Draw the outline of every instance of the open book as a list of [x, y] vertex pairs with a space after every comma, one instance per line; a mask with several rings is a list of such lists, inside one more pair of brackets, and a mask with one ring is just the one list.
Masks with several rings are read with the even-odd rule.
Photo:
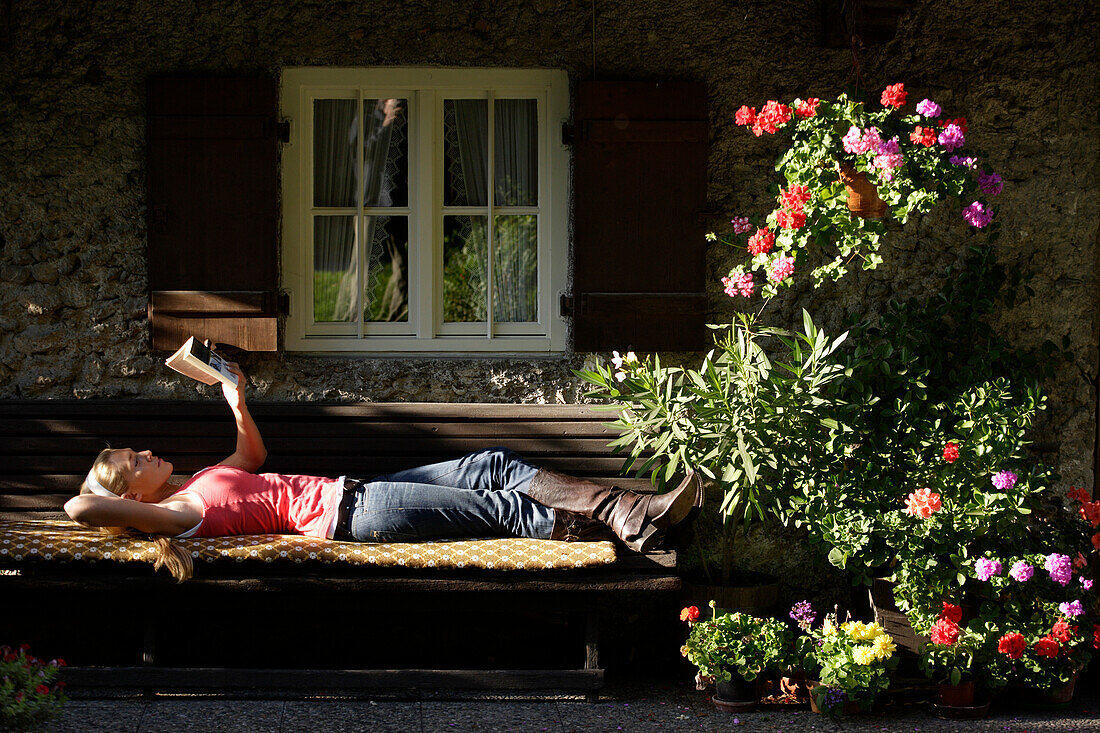
[[229, 368], [225, 359], [192, 336], [170, 357], [165, 361], [166, 365], [180, 373], [205, 384], [211, 385], [219, 381], [237, 387], [237, 377]]

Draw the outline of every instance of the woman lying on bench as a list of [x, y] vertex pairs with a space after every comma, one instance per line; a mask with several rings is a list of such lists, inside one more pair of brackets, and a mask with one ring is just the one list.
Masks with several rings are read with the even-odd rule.
[[296, 534], [346, 541], [383, 542], [511, 537], [565, 540], [618, 538], [634, 551], [651, 550], [667, 528], [684, 520], [702, 500], [701, 480], [692, 472], [673, 491], [657, 496], [608, 487], [530, 465], [507, 448], [490, 448], [452, 460], [365, 480], [257, 473], [268, 453], [244, 399], [245, 378], [238, 365], [231, 365], [241, 387], [221, 386], [237, 425], [236, 451], [219, 464], [202, 469], [180, 486], [170, 482], [174, 465], [146, 451], [106, 448], [95, 460], [78, 495], [64, 504], [69, 517], [82, 524], [158, 535], [156, 567], [164, 565], [181, 581], [192, 575], [191, 556], [169, 539], [250, 534]]

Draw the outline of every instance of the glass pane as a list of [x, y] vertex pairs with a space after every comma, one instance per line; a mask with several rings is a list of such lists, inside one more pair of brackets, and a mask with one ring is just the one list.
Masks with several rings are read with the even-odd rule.
[[533, 99], [497, 99], [494, 108], [494, 156], [495, 202], [497, 206], [533, 206], [537, 204], [538, 149], [537, 144], [537, 101]]
[[493, 308], [494, 320], [498, 322], [532, 322], [538, 320], [537, 263], [537, 217], [533, 215], [495, 217], [493, 251]]
[[366, 240], [369, 244], [363, 315], [365, 322], [407, 322], [409, 317], [408, 278], [408, 218], [403, 216], [366, 217]]
[[356, 272], [357, 258], [355, 216], [318, 216], [314, 218], [313, 267], [313, 313], [315, 322], [342, 322], [355, 321], [357, 310], [357, 293], [358, 285]]
[[443, 262], [443, 318], [445, 322], [482, 322], [486, 320], [487, 284], [487, 247], [486, 230], [487, 216], [444, 216]]
[[364, 144], [364, 206], [406, 206], [408, 202], [408, 153], [407, 116], [408, 104], [406, 99], [364, 99], [364, 118], [366, 125]]
[[488, 197], [487, 171], [488, 167], [488, 130], [487, 100], [466, 100], [446, 99], [444, 105], [444, 206], [486, 206]]
[[357, 141], [358, 121], [356, 117], [356, 100], [324, 99], [314, 101], [314, 171], [314, 207], [355, 207], [355, 162], [357, 158]]

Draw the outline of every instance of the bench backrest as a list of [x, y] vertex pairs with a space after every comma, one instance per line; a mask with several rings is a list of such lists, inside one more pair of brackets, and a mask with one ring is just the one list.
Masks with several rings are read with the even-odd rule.
[[[372, 403], [351, 405], [255, 402], [249, 407], [264, 437], [269, 456], [263, 471], [366, 478], [426, 463], [449, 459], [473, 450], [498, 445], [509, 447], [539, 465], [603, 482], [638, 488], [649, 487], [648, 480], [619, 478], [624, 456], [612, 453], [607, 444], [618, 435], [603, 424], [612, 420], [615, 413], [581, 405], [538, 405], [422, 403]], [[67, 499], [76, 493], [96, 453], [105, 447], [148, 449], [174, 463], [177, 475], [188, 475], [233, 453], [236, 432], [230, 411], [221, 401], [179, 402], [140, 400], [0, 400], [0, 518], [33, 518], [58, 513]]]

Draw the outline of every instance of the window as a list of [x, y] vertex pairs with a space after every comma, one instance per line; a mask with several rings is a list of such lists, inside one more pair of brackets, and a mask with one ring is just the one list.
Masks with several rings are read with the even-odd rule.
[[554, 133], [568, 117], [567, 76], [559, 71], [448, 69], [285, 69], [280, 113], [291, 122], [291, 139], [282, 152], [283, 242], [282, 283], [291, 296], [285, 346], [296, 351], [447, 352], [545, 352], [565, 350], [565, 326], [554, 305], [566, 282], [568, 152]]

